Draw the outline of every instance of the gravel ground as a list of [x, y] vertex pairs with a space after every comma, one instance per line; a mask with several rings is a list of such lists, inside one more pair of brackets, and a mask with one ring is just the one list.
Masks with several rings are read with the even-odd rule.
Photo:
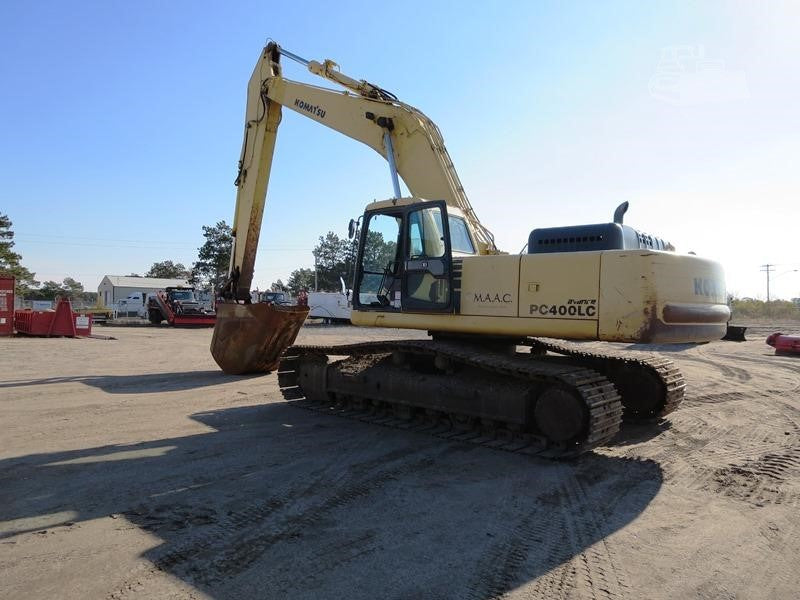
[[[549, 461], [303, 410], [283, 402], [275, 375], [232, 377], [221, 374], [208, 353], [211, 331], [152, 328], [96, 328], [117, 340], [0, 338], [0, 597], [5, 598], [659, 598], [797, 598], [800, 546], [798, 537], [800, 486], [800, 358], [776, 357], [763, 341], [770, 328], [749, 331], [750, 342], [655, 348], [679, 364], [689, 384], [685, 403], [659, 427], [626, 427], [611, 446], [572, 461]], [[330, 343], [420, 337], [420, 333], [308, 325], [299, 343]], [[634, 352], [653, 348], [629, 345]]]

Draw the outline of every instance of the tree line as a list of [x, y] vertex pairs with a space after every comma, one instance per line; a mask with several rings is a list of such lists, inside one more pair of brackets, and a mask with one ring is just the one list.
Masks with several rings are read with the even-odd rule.
[[746, 325], [748, 320], [759, 321], [800, 321], [800, 298], [793, 301], [775, 300], [768, 302], [747, 297], [745, 298], [731, 298], [730, 305], [732, 315], [731, 319], [733, 323]]
[[[289, 291], [295, 295], [302, 290], [312, 290], [316, 288], [320, 291], [339, 291], [343, 280], [346, 288], [352, 288], [357, 256], [357, 239], [351, 240], [339, 237], [336, 233], [330, 231], [324, 236], [320, 236], [317, 244], [312, 252], [315, 260], [315, 268], [299, 268], [292, 271], [285, 285], [280, 279], [270, 285], [273, 291]], [[395, 258], [397, 244], [393, 241], [385, 241], [380, 232], [370, 231], [367, 235], [363, 258], [366, 268], [380, 272]]]
[[[223, 220], [214, 225], [203, 227], [204, 243], [198, 250], [198, 258], [189, 269], [181, 263], [168, 260], [156, 262], [144, 273], [144, 277], [175, 279], [186, 279], [192, 284], [200, 288], [209, 289], [221, 283], [227, 275], [233, 238], [231, 228]], [[15, 250], [13, 224], [8, 215], [0, 213], [0, 274], [15, 276], [15, 292], [17, 296], [32, 300], [54, 300], [56, 296], [89, 302], [96, 302], [98, 293], [85, 291], [82, 283], [71, 277], [66, 277], [60, 282], [50, 280], [42, 282], [36, 280], [36, 274], [22, 264], [22, 256]], [[140, 277], [138, 273], [131, 273], [127, 276]]]
[[279, 279], [270, 286], [273, 291], [288, 291], [295, 295], [303, 290], [337, 291], [341, 289], [341, 281], [345, 280], [345, 287], [350, 287], [354, 268], [356, 249], [354, 245], [350, 240], [341, 238], [333, 232], [329, 231], [325, 236], [320, 236], [317, 244], [312, 251], [315, 263], [315, 268], [299, 268], [291, 271], [285, 284]]
[[[170, 279], [186, 279], [192, 285], [200, 289], [215, 289], [223, 284], [228, 274], [233, 239], [231, 227], [223, 220], [209, 226], [203, 226], [204, 243], [198, 250], [197, 260], [189, 268], [182, 263], [167, 259], [156, 262], [142, 275], [138, 273], [128, 273], [130, 277], [146, 277]], [[354, 243], [329, 231], [325, 236], [321, 236], [313, 251], [316, 268], [297, 268], [290, 273], [285, 284], [280, 278], [270, 288], [276, 291], [289, 291], [295, 295], [302, 290], [312, 290], [316, 287], [323, 291], [333, 291], [341, 289], [340, 278], [344, 280], [347, 286], [351, 286], [356, 250]], [[97, 293], [85, 291], [82, 283], [71, 277], [66, 277], [60, 282], [50, 280], [42, 282], [36, 280], [35, 274], [22, 264], [22, 256], [13, 250], [15, 244], [11, 218], [0, 212], [0, 274], [10, 274], [16, 278], [16, 295], [31, 300], [52, 300], [59, 296], [91, 302], [97, 299]]]

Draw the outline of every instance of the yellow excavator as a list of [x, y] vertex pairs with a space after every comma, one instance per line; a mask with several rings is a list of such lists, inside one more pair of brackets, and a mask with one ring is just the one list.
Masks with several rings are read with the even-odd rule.
[[[307, 406], [401, 426], [420, 428], [524, 451], [574, 456], [610, 441], [625, 420], [657, 420], [680, 404], [686, 384], [670, 360], [637, 352], [601, 351], [564, 340], [652, 343], [705, 342], [722, 338], [728, 318], [723, 270], [718, 263], [690, 254], [677, 254], [669, 243], [623, 224], [627, 202], [618, 207], [611, 223], [533, 229], [525, 253], [507, 254], [496, 249], [493, 235], [479, 220], [464, 191], [438, 128], [427, 116], [379, 86], [343, 75], [333, 61], [308, 61], [270, 42], [264, 49], [249, 81], [243, 146], [239, 166], [230, 275], [220, 291], [211, 353], [225, 373], [277, 371], [284, 397]], [[332, 346], [292, 346], [308, 308], [250, 303], [250, 288], [277, 131], [285, 107], [371, 147], [388, 161], [394, 197], [368, 204], [361, 218], [350, 222], [350, 237], [358, 240], [351, 321], [353, 325], [426, 330], [431, 338]], [[282, 76], [281, 56], [299, 62], [311, 72], [345, 89], [339, 91], [289, 80]], [[412, 195], [401, 198], [400, 177]]]

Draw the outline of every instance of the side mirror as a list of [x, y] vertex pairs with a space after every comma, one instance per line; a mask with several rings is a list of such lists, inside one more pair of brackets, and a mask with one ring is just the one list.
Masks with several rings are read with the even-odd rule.
[[357, 228], [357, 222], [353, 219], [351, 219], [348, 226], [348, 235], [349, 239], [353, 239], [355, 235]]

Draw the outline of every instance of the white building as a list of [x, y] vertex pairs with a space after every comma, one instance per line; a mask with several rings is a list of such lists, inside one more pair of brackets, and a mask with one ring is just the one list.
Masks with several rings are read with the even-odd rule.
[[120, 300], [124, 300], [133, 295], [144, 294], [143, 299], [148, 294], [154, 293], [167, 287], [188, 286], [187, 279], [169, 279], [105, 275], [98, 287], [98, 297], [105, 306], [111, 306]]

